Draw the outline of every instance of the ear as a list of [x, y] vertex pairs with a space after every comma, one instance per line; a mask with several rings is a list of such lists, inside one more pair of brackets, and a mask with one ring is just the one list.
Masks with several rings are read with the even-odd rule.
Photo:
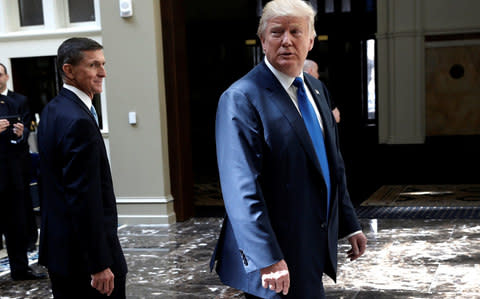
[[309, 42], [309, 51], [312, 50], [312, 49], [314, 45], [314, 37], [312, 37], [314, 36], [310, 37]]
[[263, 53], [265, 53], [265, 46], [264, 45], [265, 39], [261, 37], [260, 40], [262, 48]]
[[70, 76], [73, 76], [73, 66], [70, 64], [63, 64], [62, 69], [65, 74], [67, 78], [70, 78]]

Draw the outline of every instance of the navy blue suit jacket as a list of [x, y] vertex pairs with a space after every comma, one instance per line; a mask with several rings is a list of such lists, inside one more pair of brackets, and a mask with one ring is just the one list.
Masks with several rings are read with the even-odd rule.
[[223, 196], [227, 213], [212, 261], [211, 266], [217, 261], [216, 269], [222, 281], [226, 284], [254, 295], [266, 298], [277, 298], [281, 296], [261, 286], [259, 270], [285, 258], [291, 277], [291, 286], [288, 298], [317, 298], [323, 272], [336, 279], [338, 237], [342, 237], [361, 229], [347, 191], [344, 164], [339, 148], [337, 127], [328, 104], [328, 93], [323, 83], [306, 74], [305, 81], [313, 96], [321, 115], [325, 136], [325, 143], [330, 169], [332, 196], [328, 221], [326, 207], [326, 187], [312, 143], [300, 114], [280, 83], [263, 62], [223, 92], [218, 105], [216, 127], [217, 157]]
[[42, 112], [38, 130], [38, 140], [40, 159], [40, 179], [43, 196], [41, 207], [42, 221], [41, 226], [39, 262], [47, 267], [50, 272], [64, 276], [97, 273], [109, 267], [115, 275], [123, 275], [128, 271], [117, 234], [117, 210], [109, 163], [102, 135], [92, 115], [84, 103], [72, 92], [63, 88], [57, 97], [50, 101]]
[[[0, 134], [0, 191], [4, 191], [8, 188], [14, 188], [21, 191], [24, 187], [22, 168], [22, 163], [21, 159], [24, 148], [26, 142], [26, 138], [19, 138], [13, 133], [12, 126]], [[7, 96], [0, 95], [0, 119], [10, 116], [17, 116], [22, 123], [23, 121], [23, 115], [25, 111], [25, 106], [26, 102], [18, 101], [14, 98], [11, 97], [12, 93], [10, 90]], [[24, 130], [24, 136], [28, 133]], [[15, 143], [10, 142], [14, 139]]]
[[18, 112], [21, 118], [21, 120], [24, 126], [24, 129], [22, 138], [22, 142], [19, 143], [24, 153], [29, 153], [28, 138], [30, 131], [30, 127], [32, 120], [32, 115], [29, 107], [28, 98], [25, 96], [14, 91], [8, 90], [7, 96], [11, 98], [18, 106]]

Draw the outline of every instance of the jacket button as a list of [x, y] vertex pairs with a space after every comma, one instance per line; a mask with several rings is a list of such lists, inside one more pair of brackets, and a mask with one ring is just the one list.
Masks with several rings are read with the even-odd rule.
[[321, 226], [320, 226], [322, 230], [326, 230], [327, 226], [326, 223], [321, 223]]

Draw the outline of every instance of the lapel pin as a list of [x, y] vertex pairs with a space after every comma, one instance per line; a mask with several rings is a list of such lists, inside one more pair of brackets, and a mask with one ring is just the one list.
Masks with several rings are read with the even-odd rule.
[[0, 104], [5, 104], [5, 102], [4, 101], [0, 101]]
[[319, 95], [320, 94], [318, 90], [316, 88], [315, 90], [316, 94]]

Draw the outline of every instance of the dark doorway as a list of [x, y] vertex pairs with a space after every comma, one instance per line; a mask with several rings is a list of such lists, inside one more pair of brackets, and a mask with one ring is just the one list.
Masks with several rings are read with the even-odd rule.
[[[261, 48], [256, 33], [261, 8], [267, 1], [248, 0], [199, 2], [194, 0], [185, 0], [186, 14], [186, 31], [190, 98], [192, 154], [194, 189], [194, 203], [196, 215], [209, 215], [223, 209], [218, 179], [215, 151], [214, 129], [216, 106], [221, 93], [231, 84], [245, 74], [257, 63], [261, 60]], [[329, 36], [325, 42], [317, 40], [310, 56], [324, 68], [324, 79], [337, 102], [343, 116], [340, 128], [343, 142], [342, 146], [347, 166], [352, 196], [361, 202], [377, 189], [375, 180], [364, 181], [358, 178], [365, 177], [364, 169], [370, 169], [374, 175], [374, 168], [364, 164], [373, 159], [378, 139], [375, 114], [369, 118], [367, 108], [365, 44], [367, 40], [373, 39], [376, 32], [376, 2], [368, 0], [342, 1], [334, 0], [332, 11], [328, 11], [329, 1], [310, 1], [318, 11], [316, 23], [317, 34]], [[359, 142], [363, 145], [360, 151], [352, 151], [353, 146]]]
[[376, 113], [376, 97], [374, 77], [375, 72], [371, 65], [375, 63], [367, 54], [375, 43], [375, 34], [377, 30], [376, 17], [376, 0], [319, 0], [316, 24], [316, 30], [318, 37], [308, 58], [317, 62], [319, 66], [320, 79], [326, 84], [336, 105], [340, 111], [341, 119], [338, 125], [342, 152], [346, 167], [348, 186], [352, 201], [356, 205], [360, 204], [381, 185], [377, 179], [378, 131]]
[[56, 56], [45, 56], [41, 57], [11, 58], [13, 86], [15, 91], [28, 97], [30, 109], [33, 114], [40, 114], [43, 108], [53, 97], [57, 95], [58, 91], [62, 84], [61, 78], [58, 74], [56, 64]]
[[[179, 1], [162, 0], [162, 16], [164, 23], [165, 61], [167, 78], [166, 82], [169, 114], [169, 129], [170, 159], [173, 163], [182, 162], [171, 167], [172, 193], [176, 200], [176, 211], [182, 220], [189, 219], [189, 215], [204, 216], [215, 216], [223, 214], [224, 209], [220, 191], [216, 160], [214, 131], [216, 107], [221, 93], [262, 59], [261, 47], [256, 34], [260, 12], [267, 1], [260, 0], [208, 1], [183, 0]], [[369, 180], [370, 186], [365, 187], [362, 161], [369, 161], [374, 155], [378, 139], [375, 113], [370, 113], [366, 110], [365, 71], [365, 42], [373, 38], [376, 31], [376, 0], [338, 1], [317, 0], [311, 2], [318, 11], [316, 26], [317, 34], [329, 36], [325, 44], [318, 40], [309, 56], [323, 66], [324, 79], [340, 107], [343, 117], [340, 125], [342, 145], [347, 166], [349, 181], [354, 182], [351, 189], [359, 203], [375, 190], [375, 180]], [[361, 139], [362, 148], [360, 152], [349, 151]], [[350, 3], [349, 10], [344, 9], [345, 3]], [[185, 43], [185, 47], [174, 48]], [[179, 129], [189, 123], [188, 128]], [[193, 212], [188, 211], [193, 205]], [[184, 109], [189, 106], [187, 114]], [[373, 172], [374, 166], [369, 168]]]
[[194, 210], [196, 216], [222, 215], [224, 210], [219, 183], [215, 150], [215, 116], [217, 104], [222, 92], [231, 84], [249, 71], [255, 64], [255, 60], [258, 43], [256, 39], [257, 17], [257, 0], [217, 1], [207, 1], [185, 0], [186, 14], [186, 32], [190, 99], [190, 103], [193, 176], [194, 184]]

